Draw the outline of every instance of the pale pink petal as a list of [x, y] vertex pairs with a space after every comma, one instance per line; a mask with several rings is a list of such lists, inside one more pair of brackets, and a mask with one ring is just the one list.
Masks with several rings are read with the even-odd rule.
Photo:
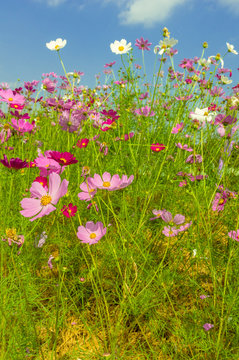
[[57, 209], [52, 205], [50, 204], [46, 205], [48, 206], [43, 206], [42, 211], [37, 215], [31, 219], [30, 220], [30, 221], [34, 221], [35, 219], [40, 218], [46, 215], [48, 215], [53, 211]]
[[174, 223], [178, 225], [184, 223], [185, 221], [185, 216], [184, 216], [180, 214], [176, 214], [173, 220]]
[[36, 198], [41, 199], [41, 197], [47, 194], [47, 192], [44, 188], [40, 183], [35, 181], [32, 185], [30, 189], [31, 195]]
[[162, 219], [166, 222], [170, 222], [172, 219], [172, 214], [170, 212], [166, 211], [164, 211], [161, 216]]
[[107, 172], [104, 172], [102, 176], [104, 182], [111, 182], [111, 174]]

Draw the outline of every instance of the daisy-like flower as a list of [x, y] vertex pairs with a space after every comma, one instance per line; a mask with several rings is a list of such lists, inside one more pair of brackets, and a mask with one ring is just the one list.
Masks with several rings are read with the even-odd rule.
[[83, 182], [80, 186], [80, 189], [83, 191], [79, 193], [78, 196], [80, 200], [88, 201], [92, 200], [97, 191], [97, 189], [95, 185], [91, 183], [91, 178], [89, 178], [88, 177], [87, 182]]
[[206, 121], [211, 123], [214, 119], [217, 114], [216, 112], [209, 112], [209, 110], [208, 108], [204, 108], [202, 109], [196, 108], [195, 111], [190, 113], [189, 116], [192, 120], [197, 120], [201, 123], [205, 122]]
[[49, 43], [46, 43], [46, 47], [50, 50], [54, 51], [58, 51], [63, 48], [64, 48], [67, 42], [67, 40], [63, 40], [60, 38], [59, 38], [54, 41], [50, 41]]
[[166, 212], [165, 208], [164, 210], [157, 210], [155, 209], [152, 211], [154, 215], [157, 215], [155, 217], [151, 218], [150, 219], [150, 220], [154, 220], [160, 218], [162, 215], [165, 210]]
[[[10, 106], [11, 104], [14, 105], [24, 105], [25, 101], [25, 97], [19, 94], [14, 91], [14, 92], [10, 89], [6, 89], [8, 90], [0, 90], [0, 95], [2, 98], [0, 101], [2, 101], [7, 102]], [[14, 107], [16, 106], [12, 106]]]
[[68, 165], [78, 163], [78, 161], [71, 153], [67, 152], [49, 151], [49, 158], [51, 158], [57, 162], [61, 165], [65, 166]]
[[1, 240], [3, 241], [7, 241], [9, 246], [13, 245], [11, 244], [13, 243], [17, 244], [18, 247], [21, 247], [23, 245], [24, 241], [24, 236], [22, 235], [17, 235], [16, 229], [12, 229], [14, 228], [10, 229], [6, 229], [6, 238], [2, 238]]
[[170, 237], [172, 237], [177, 236], [178, 232], [178, 230], [174, 227], [164, 227], [163, 231], [162, 232], [165, 236]]
[[93, 186], [95, 186], [95, 188], [101, 189], [105, 189], [111, 191], [121, 189], [129, 185], [133, 180], [134, 176], [132, 174], [128, 179], [126, 175], [123, 175], [121, 180], [118, 174], [111, 176], [111, 174], [107, 172], [104, 172], [101, 179], [101, 176], [95, 173], [93, 178], [88, 178]]
[[152, 110], [151, 112], [151, 108], [149, 106], [145, 106], [135, 110], [135, 112], [134, 110], [135, 114], [147, 117], [151, 116], [149, 117], [151, 117], [155, 115], [155, 114]]
[[223, 84], [227, 84], [227, 85], [232, 83], [232, 80], [230, 79], [226, 76], [222, 75], [221, 77], [221, 81]]
[[151, 42], [150, 44], [148, 40], [144, 40], [142, 36], [139, 41], [139, 39], [136, 39], [136, 41], [135, 46], [136, 46], [140, 49], [144, 50], [148, 50], [148, 51], [150, 50], [149, 46], [153, 44]]
[[193, 151], [194, 150], [187, 145], [188, 144], [182, 145], [181, 143], [177, 143], [174, 145], [181, 149], [185, 150], [189, 152]]
[[232, 54], [238, 55], [238, 52], [234, 49], [234, 45], [230, 44], [227, 42], [226, 43], [228, 51], [229, 52], [234, 53]]
[[[169, 50], [175, 45], [178, 43], [178, 40], [177, 40], [173, 38], [165, 38], [164, 40], [160, 40], [159, 45], [155, 46], [154, 51], [155, 54], [159, 53], [159, 55], [161, 55], [165, 52]], [[161, 49], [160, 51], [158, 50]]]
[[239, 242], [239, 229], [235, 231], [230, 231], [228, 234], [229, 237]]
[[180, 124], [176, 124], [176, 126], [172, 128], [172, 129], [171, 133], [174, 134], [176, 134], [182, 130], [184, 126], [184, 124], [182, 121]]
[[10, 169], [17, 169], [15, 170], [21, 169], [27, 167], [28, 167], [28, 163], [24, 160], [24, 161], [18, 158], [11, 158], [9, 161], [4, 153], [4, 159], [0, 159], [0, 161], [4, 166], [9, 168]]
[[21, 133], [25, 132], [29, 132], [29, 133], [34, 129], [35, 125], [35, 121], [32, 121], [31, 125], [29, 122], [28, 122], [22, 119], [17, 120], [13, 118], [11, 120], [11, 124], [13, 128]]
[[152, 144], [150, 148], [151, 150], [155, 152], [159, 152], [165, 149], [165, 145], [163, 144], [155, 143], [157, 144]]
[[61, 210], [64, 216], [68, 217], [69, 218], [75, 216], [75, 215], [77, 211], [77, 206], [73, 206], [73, 205], [71, 202], [67, 207], [65, 204]]
[[224, 209], [224, 207], [228, 199], [228, 196], [226, 194], [216, 193], [213, 201], [212, 208], [213, 211], [223, 211]]
[[95, 224], [94, 222], [90, 221], [88, 222], [87, 222], [85, 227], [83, 226], [79, 226], [78, 229], [77, 236], [81, 241], [83, 243], [87, 243], [90, 245], [95, 244], [106, 234], [107, 228], [108, 227], [103, 228], [103, 224], [102, 222], [98, 222]]
[[80, 148], [84, 148], [87, 147], [88, 143], [89, 143], [89, 139], [86, 138], [78, 140], [77, 144], [75, 145]]
[[33, 183], [30, 189], [31, 194], [33, 198], [25, 198], [21, 201], [21, 205], [23, 209], [19, 212], [25, 217], [34, 217], [29, 220], [34, 221], [35, 219], [40, 218], [46, 215], [49, 215], [52, 211], [56, 210], [55, 206], [61, 197], [62, 197], [66, 194], [69, 182], [65, 178], [61, 183], [61, 179], [59, 175], [55, 173], [51, 173], [49, 176], [49, 191], [47, 192], [45, 188], [38, 182], [33, 182]]
[[127, 41], [125, 39], [121, 39], [121, 41], [119, 41], [115, 40], [115, 42], [110, 44], [110, 48], [113, 53], [118, 54], [124, 54], [131, 50], [131, 42], [127, 44]]
[[34, 160], [34, 164], [39, 168], [40, 172], [40, 176], [41, 176], [45, 177], [54, 172], [59, 174], [63, 172], [64, 170], [64, 166], [61, 167], [59, 163], [53, 159], [43, 155], [44, 154], [40, 154], [40, 156]]
[[209, 331], [210, 329], [214, 327], [214, 325], [209, 323], [205, 323], [203, 326], [203, 327], [205, 331]]

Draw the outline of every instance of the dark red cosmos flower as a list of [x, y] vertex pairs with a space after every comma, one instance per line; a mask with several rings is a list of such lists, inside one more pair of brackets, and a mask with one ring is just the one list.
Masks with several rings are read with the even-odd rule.
[[67, 152], [50, 151], [48, 156], [57, 162], [61, 165], [65, 165], [64, 166], [76, 163], [78, 162], [78, 160], [74, 158], [74, 157], [71, 153]]
[[73, 206], [73, 205], [71, 202], [67, 207], [65, 204], [61, 210], [63, 214], [64, 215], [69, 218], [70, 217], [76, 216], [75, 215], [77, 211], [77, 206]]
[[21, 169], [29, 166], [26, 160], [24, 160], [24, 161], [19, 158], [11, 158], [9, 161], [4, 153], [4, 159], [0, 159], [0, 161], [4, 166], [9, 168], [12, 169]]
[[152, 149], [150, 150], [157, 152], [161, 151], [165, 149], [165, 145], [157, 143], [156, 144], [152, 144], [150, 148]]
[[118, 119], [120, 116], [116, 114], [118, 113], [112, 109], [111, 109], [107, 111], [105, 110], [101, 111], [100, 113], [104, 115], [106, 117], [110, 118], [114, 121]]
[[89, 139], [86, 138], [78, 140], [77, 144], [75, 145], [80, 148], [84, 148], [87, 147], [88, 143], [89, 143]]

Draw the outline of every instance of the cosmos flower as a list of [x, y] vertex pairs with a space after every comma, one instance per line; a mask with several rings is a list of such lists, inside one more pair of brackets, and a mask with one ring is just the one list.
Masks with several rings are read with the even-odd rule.
[[4, 166], [9, 168], [12, 169], [17, 169], [15, 170], [21, 169], [29, 166], [25, 159], [24, 161], [18, 158], [11, 158], [9, 161], [4, 153], [4, 159], [0, 159], [0, 161]]
[[49, 215], [52, 211], [56, 210], [55, 206], [61, 197], [62, 197], [66, 194], [69, 182], [65, 178], [61, 183], [61, 179], [59, 175], [53, 172], [49, 176], [49, 192], [38, 182], [33, 182], [33, 183], [30, 189], [31, 194], [34, 198], [25, 198], [21, 201], [21, 205], [23, 209], [19, 212], [25, 217], [33, 217], [29, 221], [34, 221], [35, 219], [40, 218], [46, 215]]
[[87, 222], [85, 227], [83, 226], [79, 226], [78, 229], [77, 235], [78, 239], [80, 239], [82, 243], [87, 243], [90, 245], [95, 244], [106, 234], [107, 228], [108, 227], [103, 228], [103, 224], [102, 222], [98, 222], [95, 224], [94, 222], [90, 221], [88, 222]]
[[89, 139], [85, 138], [79, 140], [78, 141], [76, 145], [76, 146], [80, 148], [84, 148], [87, 147], [88, 143], [89, 143]]
[[136, 39], [136, 41], [135, 46], [139, 48], [140, 49], [149, 51], [150, 50], [149, 46], [153, 44], [151, 42], [150, 44], [148, 40], [144, 40], [142, 36], [139, 41], [139, 39]]
[[57, 162], [61, 165], [66, 166], [72, 164], [78, 163], [78, 161], [71, 153], [67, 152], [49, 151], [49, 153], [48, 157], [51, 158]]
[[208, 122], [212, 122], [214, 119], [216, 115], [216, 112], [209, 112], [209, 110], [208, 108], [204, 108], [202, 109], [196, 108], [195, 111], [190, 113], [189, 116], [192, 120], [197, 120], [201, 123], [206, 121]]
[[155, 143], [157, 144], [152, 144], [150, 148], [151, 150], [155, 152], [159, 152], [165, 149], [165, 145], [163, 144]]
[[229, 52], [234, 53], [232, 54], [238, 55], [238, 52], [234, 49], [234, 45], [232, 45], [227, 42], [226, 43], [228, 51]]
[[[159, 55], [161, 55], [166, 51], [170, 50], [170, 48], [171, 48], [178, 43], [178, 40], [176, 40], [173, 38], [165, 38], [164, 40], [160, 40], [159, 45], [155, 46], [154, 51], [155, 54], [159, 53]], [[160, 48], [160, 52], [159, 50]]]
[[214, 327], [214, 325], [209, 323], [205, 323], [203, 326], [203, 327], [205, 331], [209, 331], [210, 329]]
[[73, 205], [71, 202], [67, 207], [65, 204], [61, 210], [64, 216], [68, 217], [69, 218], [75, 216], [75, 215], [77, 211], [77, 206], [73, 206]]
[[48, 43], [46, 43], [46, 47], [50, 50], [54, 51], [58, 51], [63, 48], [64, 48], [67, 42], [67, 40], [62, 40], [61, 38], [57, 38], [59, 39], [56, 39], [56, 41], [51, 41]]
[[132, 174], [128, 179], [126, 175], [123, 175], [121, 180], [118, 174], [111, 176], [111, 174], [107, 172], [104, 172], [101, 179], [101, 176], [95, 173], [93, 178], [88, 178], [88, 180], [90, 179], [92, 185], [99, 189], [105, 189], [109, 191], [118, 190], [123, 188], [127, 186], [133, 182], [134, 177]]
[[125, 39], [121, 39], [121, 41], [119, 41], [115, 40], [115, 42], [110, 44], [111, 51], [116, 54], [124, 54], [131, 50], [131, 42], [127, 44], [127, 41]]
[[10, 89], [6, 89], [8, 90], [0, 90], [0, 95], [2, 98], [0, 101], [2, 101], [6, 102], [10, 105], [20, 105], [20, 106], [24, 105], [25, 101], [25, 97], [19, 94], [14, 91], [14, 92]]
[[239, 242], [239, 229], [235, 231], [230, 231], [228, 234], [229, 237]]
[[172, 128], [172, 129], [171, 133], [174, 134], [176, 134], [182, 130], [184, 126], [184, 124], [182, 121], [180, 124], [176, 124], [176, 126]]
[[28, 122], [22, 119], [17, 120], [13, 118], [11, 120], [11, 124], [13, 128], [21, 133], [25, 132], [29, 132], [29, 133], [34, 129], [35, 125], [35, 121], [32, 121], [31, 125], [29, 122]]
[[87, 182], [83, 182], [80, 186], [80, 189], [83, 191], [79, 193], [78, 196], [80, 200], [91, 201], [95, 194], [96, 194], [97, 190], [96, 186], [91, 182], [91, 178], [89, 178], [88, 177]]

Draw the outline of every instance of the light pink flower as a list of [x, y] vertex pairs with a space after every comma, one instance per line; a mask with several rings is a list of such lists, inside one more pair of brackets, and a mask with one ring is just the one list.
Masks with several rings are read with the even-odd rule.
[[214, 327], [214, 325], [209, 323], [205, 323], [203, 326], [203, 327], [205, 331], [209, 331], [210, 329]]
[[35, 126], [35, 121], [32, 121], [31, 125], [29, 122], [28, 122], [22, 119], [17, 120], [13, 118], [11, 120], [12, 126], [14, 129], [20, 132], [31, 132]]
[[171, 132], [172, 134], [176, 134], [182, 130], [184, 126], [184, 124], [182, 121], [180, 124], [176, 124], [175, 128], [174, 126]]
[[174, 145], [181, 149], [185, 150], [189, 152], [193, 151], [193, 149], [189, 147], [188, 146], [187, 144], [183, 145], [180, 143], [178, 143]]
[[129, 185], [133, 180], [134, 176], [132, 174], [128, 179], [126, 175], [123, 175], [121, 180], [118, 174], [111, 176], [111, 174], [107, 172], [104, 172], [101, 179], [101, 176], [95, 173], [93, 178], [89, 178], [94, 187], [101, 189], [105, 189], [111, 191], [121, 189]]
[[174, 218], [173, 219], [172, 221], [172, 214], [169, 212], [165, 210], [164, 210], [161, 216], [163, 221], [168, 222], [166, 223], [172, 222], [177, 225], [184, 223], [185, 219], [185, 216], [184, 216], [180, 214], [176, 214]]
[[163, 231], [162, 232], [165, 236], [170, 237], [172, 237], [177, 236], [178, 232], [178, 230], [174, 227], [164, 227]]
[[[56, 161], [55, 160], [41, 154], [40, 155], [40, 156], [34, 160], [35, 165], [39, 168], [40, 172], [40, 176], [41, 176], [45, 177], [54, 172], [58, 174], [62, 173], [64, 170], [65, 166], [62, 166]], [[46, 152], [45, 153], [46, 155]]]
[[0, 90], [0, 95], [2, 98], [0, 101], [2, 101], [6, 102], [11, 105], [11, 104], [18, 105], [23, 105], [25, 103], [25, 99], [24, 96], [21, 95], [16, 93], [15, 95], [11, 89], [6, 89], [8, 90]]
[[55, 173], [51, 173], [49, 176], [49, 192], [47, 192], [45, 188], [38, 182], [33, 182], [33, 183], [30, 189], [31, 195], [35, 198], [25, 198], [21, 201], [21, 205], [23, 209], [19, 212], [25, 217], [35, 216], [29, 220], [34, 221], [35, 219], [40, 218], [51, 213], [52, 211], [56, 210], [55, 206], [61, 197], [62, 197], [66, 194], [69, 182], [65, 178], [61, 184], [61, 179], [59, 175]]
[[79, 226], [78, 229], [77, 236], [81, 241], [83, 243], [87, 243], [90, 245], [97, 243], [106, 233], [107, 229], [107, 227], [103, 228], [103, 224], [102, 222], [98, 222], [95, 224], [94, 222], [90, 221], [88, 222], [87, 222], [85, 227], [83, 226]]
[[151, 112], [151, 108], [148, 106], [144, 106], [146, 107], [141, 107], [140, 109], [136, 109], [135, 112], [135, 114], [147, 117], [151, 116], [149, 117], [151, 117], [155, 115], [155, 114], [152, 110]]
[[239, 229], [236, 231], [230, 231], [228, 234], [229, 237], [239, 242]]
[[228, 199], [228, 197], [222, 194], [218, 193], [216, 193], [213, 201], [212, 208], [213, 211], [223, 211], [224, 209], [224, 207]]
[[164, 210], [157, 210], [155, 209], [152, 211], [155, 216], [156, 214], [156, 217], [152, 218], [150, 218], [150, 220], [154, 220], [159, 218], [160, 216], [161, 218], [161, 214], [162, 215], [165, 210], [166, 212], [165, 208]]
[[91, 183], [90, 177], [89, 179], [88, 177], [87, 182], [83, 182], [80, 186], [80, 189], [83, 191], [78, 194], [79, 199], [82, 200], [88, 201], [92, 200], [97, 191], [97, 189], [95, 185]]

